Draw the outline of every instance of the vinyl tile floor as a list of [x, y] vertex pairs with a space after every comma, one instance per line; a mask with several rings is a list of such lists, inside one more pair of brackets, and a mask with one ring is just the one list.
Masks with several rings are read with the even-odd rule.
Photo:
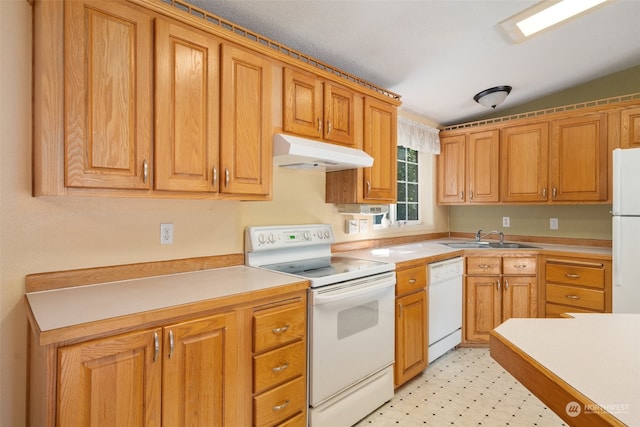
[[391, 401], [382, 406], [357, 423], [357, 427], [424, 426], [489, 426], [515, 426], [519, 427], [534, 426], [552, 427], [568, 425], [490, 357], [488, 348], [461, 348], [450, 351], [433, 362], [429, 366], [423, 373], [398, 389]]

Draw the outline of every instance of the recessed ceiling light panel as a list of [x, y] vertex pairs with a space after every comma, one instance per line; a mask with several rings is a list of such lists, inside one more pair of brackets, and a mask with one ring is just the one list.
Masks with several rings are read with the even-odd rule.
[[510, 37], [517, 43], [519, 43], [543, 31], [554, 27], [573, 18], [580, 16], [588, 12], [613, 0], [544, 0], [536, 5], [519, 13], [500, 23], [500, 24]]

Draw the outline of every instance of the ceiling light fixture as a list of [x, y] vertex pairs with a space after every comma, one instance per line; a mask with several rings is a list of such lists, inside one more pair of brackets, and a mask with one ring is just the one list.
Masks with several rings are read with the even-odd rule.
[[586, 13], [597, 6], [603, 5], [613, 0], [544, 0], [536, 5], [519, 13], [500, 23], [500, 25], [517, 44], [542, 31], [553, 27], [561, 23]]
[[473, 99], [480, 104], [489, 108], [496, 108], [496, 106], [502, 103], [511, 91], [513, 87], [506, 85], [494, 87], [482, 91], [475, 95]]

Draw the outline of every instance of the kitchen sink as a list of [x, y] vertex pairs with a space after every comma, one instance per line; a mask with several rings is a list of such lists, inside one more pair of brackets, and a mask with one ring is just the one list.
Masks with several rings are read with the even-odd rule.
[[446, 245], [453, 248], [464, 249], [541, 249], [536, 246], [518, 243], [512, 243], [504, 242], [506, 243], [494, 242], [486, 242], [482, 241], [478, 242], [472, 241], [474, 242], [465, 242], [443, 243]]

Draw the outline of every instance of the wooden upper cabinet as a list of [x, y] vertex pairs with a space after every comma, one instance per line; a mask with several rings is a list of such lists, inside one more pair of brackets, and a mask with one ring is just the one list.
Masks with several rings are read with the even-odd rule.
[[499, 130], [495, 129], [486, 131], [470, 133], [468, 143], [468, 183], [467, 187], [468, 195], [468, 203], [483, 203], [498, 202], [500, 197], [499, 190], [499, 149], [500, 145]]
[[162, 358], [159, 341], [161, 330], [149, 330], [62, 347], [58, 351], [57, 410], [57, 419], [55, 425], [62, 427], [83, 426], [113, 426], [118, 425], [161, 426]]
[[65, 100], [64, 123], [65, 145], [65, 186], [72, 187], [127, 189], [150, 189], [151, 160], [152, 84], [152, 20], [149, 15], [123, 4], [114, 2], [72, 1], [64, 3], [64, 92]]
[[300, 135], [323, 139], [327, 141], [347, 146], [361, 148], [360, 143], [356, 139], [356, 128], [362, 121], [356, 120], [355, 95], [353, 91], [331, 83], [323, 81], [314, 75], [284, 67], [283, 76], [283, 131]]
[[550, 147], [550, 167], [551, 201], [607, 201], [608, 174], [607, 113], [597, 113], [552, 121], [552, 137]]
[[155, 107], [156, 115], [155, 150], [155, 188], [161, 190], [194, 191], [214, 192], [218, 190], [219, 104], [219, 44], [215, 39], [196, 30], [158, 19], [155, 24], [156, 36], [156, 91]]
[[375, 203], [394, 203], [397, 199], [397, 112], [396, 108], [390, 105], [367, 97], [364, 102], [364, 137], [363, 150], [374, 158], [374, 163], [372, 167], [363, 169], [363, 201]]
[[620, 148], [640, 148], [640, 106], [635, 108], [628, 108], [621, 111], [621, 135]]
[[438, 203], [449, 204], [463, 204], [466, 200], [465, 188], [466, 182], [466, 134], [457, 134], [459, 135], [442, 136], [440, 143], [440, 154], [438, 157], [437, 171], [438, 191], [437, 197]]
[[295, 71], [289, 68], [284, 68], [283, 75], [284, 104], [283, 127], [284, 131], [306, 136], [317, 138], [322, 138], [323, 134], [323, 89], [322, 82], [312, 75], [305, 73]]
[[329, 141], [343, 145], [352, 147], [356, 145], [354, 141], [355, 131], [355, 108], [354, 93], [349, 90], [333, 84], [324, 83], [324, 138]]
[[548, 180], [548, 149], [549, 127], [547, 122], [506, 127], [501, 130], [500, 154], [500, 181], [501, 202], [544, 202], [548, 200], [547, 188]]
[[264, 57], [239, 47], [223, 44], [222, 48], [221, 117], [220, 167], [221, 177], [220, 191], [224, 193], [266, 195], [271, 194], [272, 158], [273, 144], [272, 140], [271, 89], [272, 82], [270, 61]]

